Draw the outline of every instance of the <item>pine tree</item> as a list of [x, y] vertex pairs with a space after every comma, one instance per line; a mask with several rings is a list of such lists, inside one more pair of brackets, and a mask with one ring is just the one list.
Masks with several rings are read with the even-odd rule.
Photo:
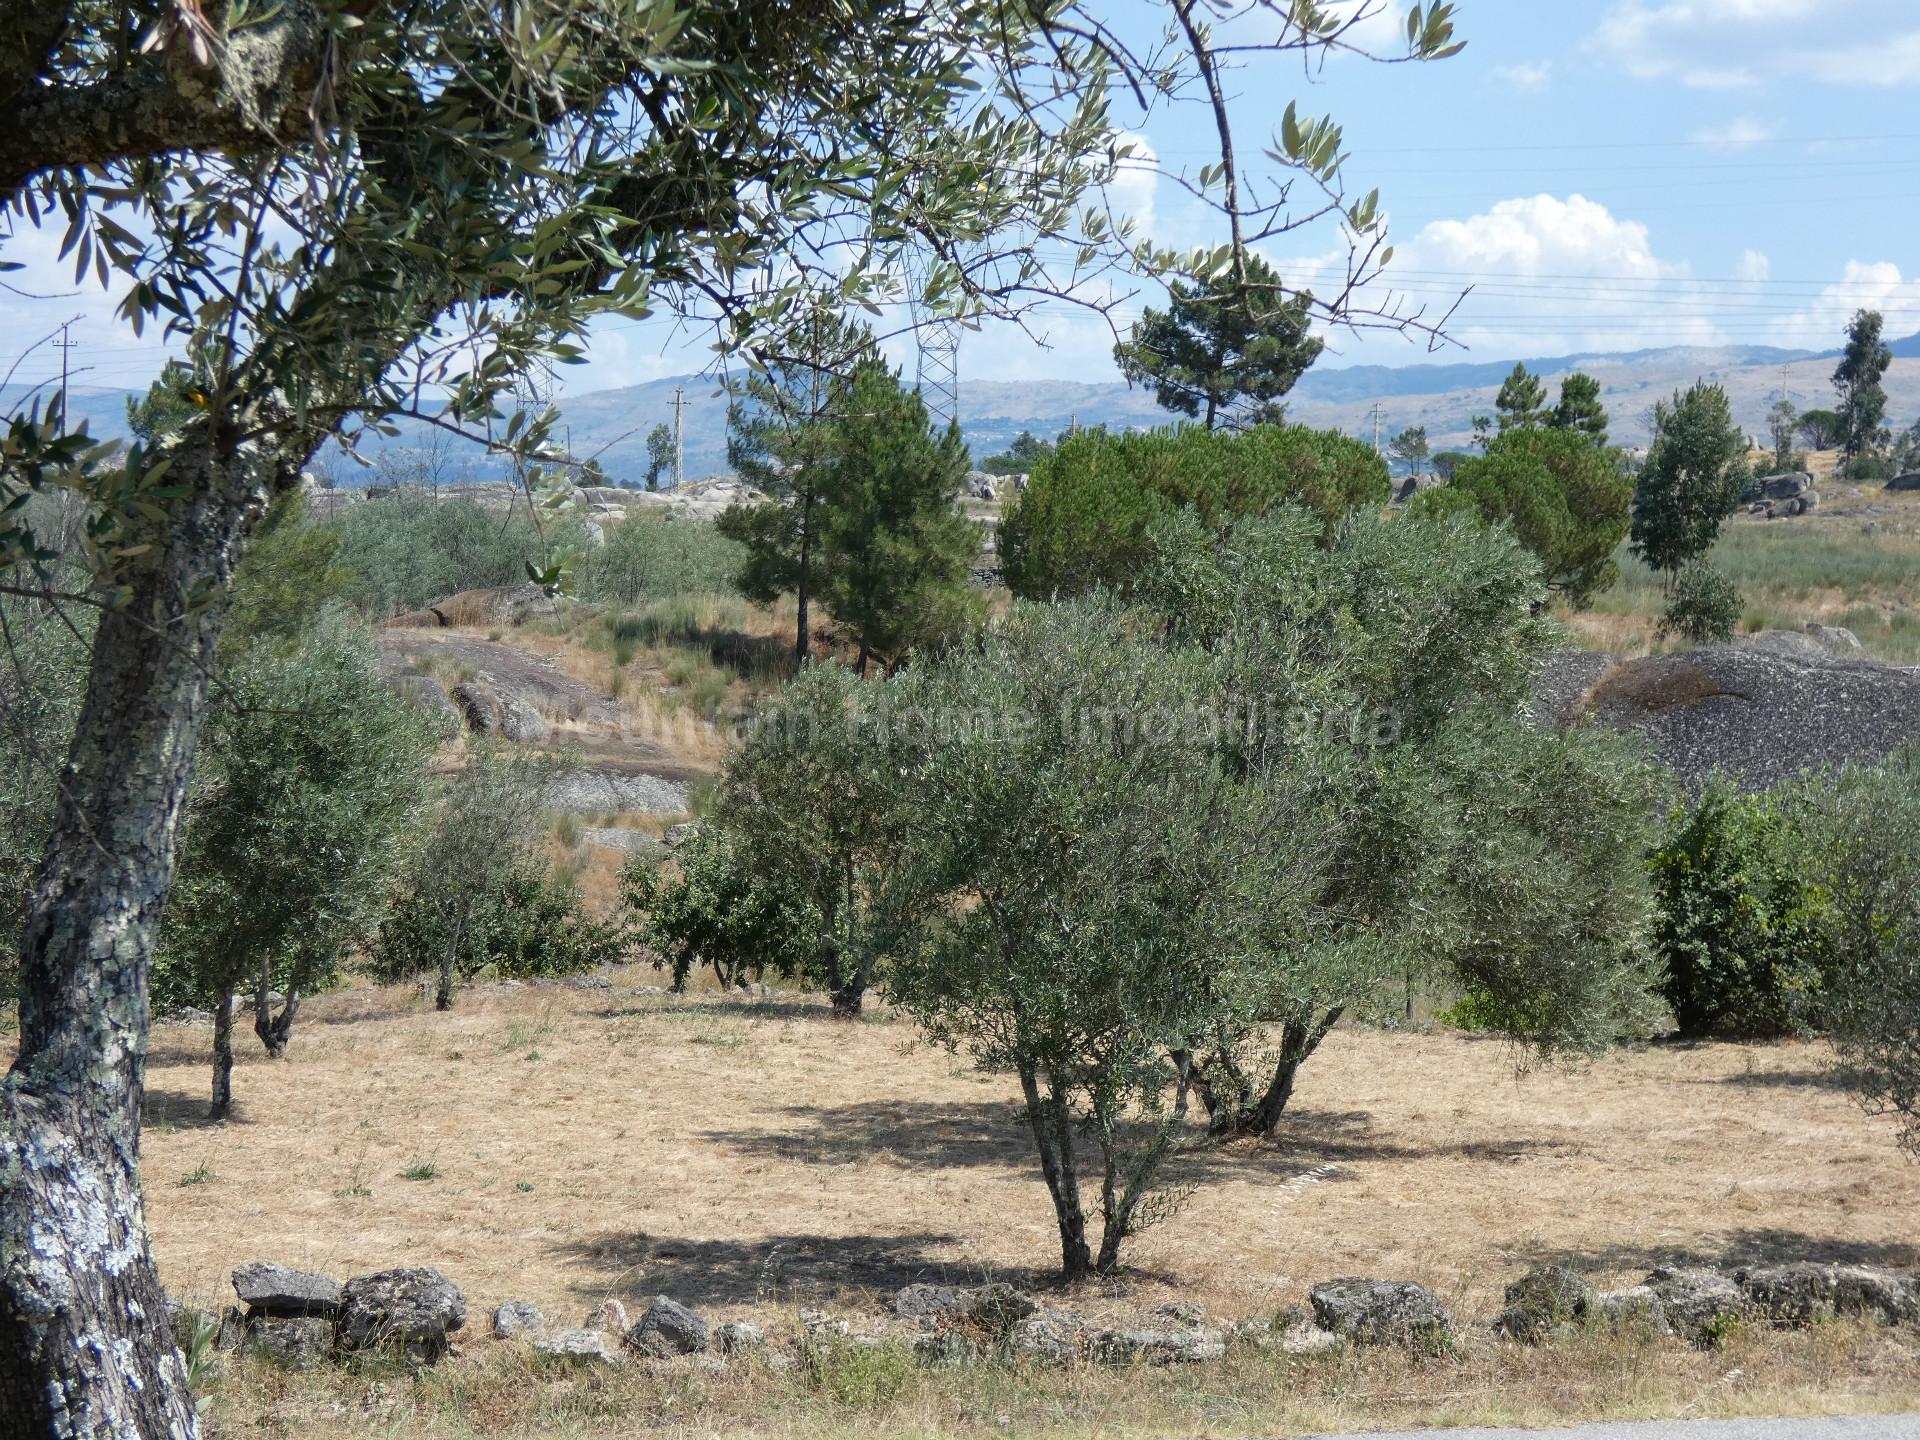
[[1601, 385], [1596, 378], [1582, 372], [1574, 372], [1563, 378], [1559, 400], [1546, 421], [1551, 428], [1574, 431], [1587, 437], [1599, 446], [1605, 446], [1608, 438], [1609, 417], [1601, 401]]
[[1540, 379], [1528, 371], [1523, 363], [1516, 363], [1514, 369], [1503, 383], [1496, 398], [1495, 405], [1498, 428], [1501, 433], [1517, 428], [1539, 428], [1548, 417], [1545, 387]]
[[870, 655], [895, 664], [911, 649], [946, 638], [966, 623], [975, 602], [967, 577], [980, 548], [979, 530], [956, 508], [968, 468], [967, 450], [956, 425], [935, 437], [919, 393], [902, 389], [894, 372], [875, 360], [858, 370], [841, 415], [832, 428], [833, 463], [823, 474], [819, 553], [822, 595], [836, 620], [859, 642], [862, 668]]
[[1202, 418], [1209, 429], [1223, 422], [1237, 427], [1269, 420], [1270, 404], [1286, 394], [1323, 350], [1323, 342], [1309, 334], [1309, 295], [1287, 296], [1273, 267], [1249, 252], [1241, 275], [1191, 283], [1176, 280], [1169, 285], [1170, 305], [1166, 312], [1146, 309], [1131, 338], [1115, 346], [1115, 360], [1129, 382], [1152, 382], [1160, 406], [1184, 415]]
[[794, 324], [780, 349], [784, 357], [742, 382], [729, 409], [729, 459], [739, 476], [771, 498], [756, 505], [734, 504], [718, 518], [719, 531], [746, 546], [748, 557], [736, 579], [737, 588], [749, 599], [765, 604], [791, 593], [797, 600], [795, 655], [808, 656], [812, 598], [819, 592], [819, 539], [822, 523], [823, 487], [836, 460], [835, 423], [847, 399], [856, 369], [877, 355], [870, 330], [822, 307]]

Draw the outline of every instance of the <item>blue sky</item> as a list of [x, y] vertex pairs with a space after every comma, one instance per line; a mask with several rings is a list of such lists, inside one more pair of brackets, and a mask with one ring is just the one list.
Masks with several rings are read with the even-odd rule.
[[[1268, 63], [1236, 75], [1233, 106], [1244, 153], [1258, 151], [1289, 99], [1345, 123], [1350, 189], [1380, 188], [1398, 253], [1387, 277], [1397, 295], [1442, 309], [1467, 286], [1474, 286], [1448, 330], [1461, 343], [1432, 358], [1479, 359], [1690, 343], [1759, 343], [1829, 348], [1855, 307], [1883, 308], [1892, 335], [1920, 332], [1920, 8], [1916, 0], [1459, 0], [1457, 25], [1468, 49], [1437, 65], [1378, 65], [1343, 56], [1310, 76], [1297, 63]], [[1114, 378], [1106, 322], [1062, 306], [1041, 316], [1044, 345], [1005, 326], [963, 337], [962, 379]], [[110, 320], [113, 296], [91, 292], [60, 300], [0, 299], [6, 361], [62, 320], [79, 315], [73, 361], [93, 383], [136, 386], [151, 376], [159, 352]], [[611, 321], [596, 332], [591, 365], [562, 373], [565, 389], [597, 390], [697, 369], [707, 362], [707, 336], [677, 333], [665, 323]], [[1163, 242], [1182, 246], [1220, 239], [1167, 180], [1141, 172], [1125, 176], [1115, 195]], [[1143, 121], [1119, 111], [1167, 170], [1196, 168], [1210, 158], [1211, 126], [1199, 107], [1177, 106]], [[1299, 231], [1265, 248], [1290, 280], [1327, 282], [1345, 249], [1334, 229]], [[1326, 363], [1420, 363], [1428, 352], [1397, 337], [1332, 334]], [[71, 289], [71, 277], [52, 265], [57, 236], [11, 236], [3, 253], [29, 263], [25, 288]], [[1356, 33], [1395, 54], [1405, 0], [1342, 0], [1380, 13]], [[1119, 24], [1137, 30], [1158, 8], [1129, 0], [1111, 7]], [[22, 365], [18, 379], [38, 379], [59, 361], [45, 349]], [[1121, 306], [1122, 320], [1156, 297], [1144, 291]]]

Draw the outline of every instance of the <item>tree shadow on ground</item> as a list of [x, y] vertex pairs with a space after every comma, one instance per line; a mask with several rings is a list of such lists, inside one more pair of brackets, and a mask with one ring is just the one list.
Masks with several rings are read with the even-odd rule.
[[141, 1121], [144, 1128], [185, 1130], [210, 1128], [223, 1124], [246, 1123], [246, 1118], [237, 1102], [225, 1120], [213, 1120], [208, 1117], [209, 1097], [207, 1093], [148, 1089], [142, 1097]]
[[1578, 1270], [1613, 1271], [1649, 1271], [1657, 1267], [1702, 1267], [1731, 1271], [1766, 1265], [1806, 1261], [1910, 1268], [1920, 1261], [1920, 1246], [1903, 1242], [1876, 1242], [1768, 1228], [1749, 1228], [1683, 1245], [1648, 1245], [1626, 1244], [1586, 1248], [1517, 1247], [1512, 1253], [1517, 1261], [1528, 1263], [1562, 1263]]
[[1052, 1282], [1048, 1273], [1023, 1269], [992, 1272], [939, 1257], [960, 1243], [958, 1236], [927, 1231], [885, 1235], [838, 1236], [787, 1234], [747, 1241], [709, 1240], [656, 1236], [628, 1231], [607, 1231], [557, 1245], [552, 1253], [591, 1268], [593, 1275], [574, 1286], [579, 1295], [593, 1300], [608, 1296], [642, 1304], [659, 1293], [696, 1306], [762, 1302], [825, 1303], [867, 1297], [919, 1282], [973, 1285], [991, 1278], [1030, 1288]]
[[1786, 1071], [1754, 1071], [1727, 1075], [1715, 1083], [1744, 1088], [1761, 1089], [1781, 1089], [1802, 1088], [1839, 1091], [1847, 1088], [1846, 1076], [1836, 1067], [1809, 1068]]
[[741, 1021], [804, 1020], [825, 1023], [850, 1023], [830, 1019], [825, 1003], [813, 1003], [803, 999], [730, 997], [696, 993], [690, 996], [639, 996], [630, 1004], [619, 1004], [591, 1012], [595, 1018], [614, 1020], [646, 1016], [723, 1018]]
[[[879, 1162], [903, 1169], [1033, 1169], [1037, 1163], [1022, 1105], [1012, 1101], [879, 1101], [826, 1106], [793, 1105], [778, 1112], [795, 1123], [790, 1130], [708, 1130], [700, 1136], [749, 1157], [828, 1166]], [[1369, 1112], [1290, 1110], [1278, 1135], [1263, 1139], [1210, 1141], [1197, 1118], [1185, 1134], [1186, 1145], [1168, 1161], [1164, 1175], [1169, 1184], [1193, 1183], [1236, 1173], [1283, 1181], [1360, 1162], [1445, 1157], [1506, 1163], [1567, 1148], [1560, 1142], [1521, 1138], [1421, 1145], [1395, 1142], [1376, 1132]], [[1083, 1148], [1083, 1165], [1098, 1163], [1090, 1143]], [[1332, 1172], [1315, 1178], [1334, 1180], [1345, 1178]]]

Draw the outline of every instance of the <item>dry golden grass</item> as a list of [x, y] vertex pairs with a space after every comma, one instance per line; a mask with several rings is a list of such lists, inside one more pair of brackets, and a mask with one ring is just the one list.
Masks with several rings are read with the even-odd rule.
[[[233, 1121], [204, 1126], [208, 1032], [176, 1026], [157, 1030], [149, 1079], [146, 1161], [155, 1246], [170, 1289], [204, 1303], [222, 1300], [232, 1264], [265, 1257], [344, 1275], [401, 1263], [435, 1264], [462, 1283], [478, 1311], [513, 1296], [575, 1320], [601, 1298], [673, 1293], [727, 1316], [776, 1318], [797, 1303], [865, 1304], [910, 1279], [998, 1274], [1043, 1284], [1058, 1250], [1010, 1083], [917, 1042], [912, 1026], [883, 1013], [853, 1026], [832, 1022], [813, 1001], [641, 995], [656, 974], [633, 968], [609, 992], [554, 987], [474, 988], [446, 1015], [406, 989], [352, 989], [311, 1002], [284, 1062], [242, 1046]], [[1861, 1116], [1829, 1081], [1817, 1046], [1662, 1045], [1617, 1055], [1582, 1070], [1516, 1074], [1506, 1044], [1455, 1035], [1340, 1030], [1305, 1070], [1294, 1113], [1278, 1141], [1190, 1155], [1181, 1172], [1199, 1186], [1186, 1208], [1132, 1246], [1134, 1273], [1116, 1293], [1082, 1300], [1090, 1310], [1147, 1308], [1162, 1292], [1201, 1299], [1222, 1317], [1272, 1312], [1321, 1279], [1360, 1272], [1433, 1284], [1468, 1316], [1491, 1316], [1503, 1285], [1533, 1261], [1566, 1258], [1603, 1279], [1633, 1280], [1657, 1261], [1827, 1257], [1913, 1264], [1920, 1195], [1885, 1126]], [[419, 1160], [438, 1170], [431, 1182], [401, 1178]], [[211, 1180], [174, 1183], [204, 1166]]]
[[891, 1288], [916, 1279], [1003, 1277], [1045, 1288], [1057, 1246], [1011, 1084], [917, 1042], [911, 1025], [884, 1012], [848, 1026], [810, 1000], [640, 994], [656, 973], [631, 968], [605, 989], [477, 987], [444, 1015], [408, 989], [355, 989], [319, 998], [302, 1015], [288, 1061], [241, 1048], [234, 1120], [204, 1125], [208, 1031], [161, 1026], [150, 1066], [145, 1169], [155, 1250], [170, 1290], [207, 1306], [229, 1303], [228, 1270], [263, 1257], [343, 1275], [399, 1264], [435, 1264], [468, 1293], [469, 1352], [423, 1379], [342, 1372], [300, 1378], [242, 1364], [215, 1394], [223, 1430], [311, 1435], [602, 1436], [642, 1427], [683, 1435], [931, 1435], [996, 1429], [1006, 1415], [1034, 1435], [1280, 1434], [1402, 1419], [1535, 1422], [1570, 1415], [1832, 1411], [1920, 1403], [1920, 1367], [1910, 1335], [1831, 1326], [1801, 1336], [1743, 1335], [1725, 1354], [1593, 1340], [1515, 1353], [1484, 1335], [1504, 1284], [1536, 1260], [1567, 1259], [1601, 1280], [1633, 1281], [1655, 1262], [1827, 1257], [1913, 1265], [1920, 1196], [1884, 1125], [1865, 1118], [1830, 1084], [1818, 1046], [1661, 1045], [1615, 1055], [1582, 1070], [1517, 1074], [1507, 1045], [1448, 1033], [1337, 1032], [1307, 1069], [1284, 1136], [1183, 1161], [1198, 1189], [1185, 1209], [1134, 1245], [1130, 1275], [1069, 1299], [1092, 1319], [1119, 1320], [1175, 1295], [1202, 1300], [1218, 1320], [1273, 1313], [1318, 1281], [1350, 1273], [1422, 1280], [1446, 1295], [1469, 1332], [1460, 1355], [1441, 1361], [1382, 1355], [1298, 1363], [1250, 1356], [1188, 1373], [922, 1376], [894, 1354], [853, 1375], [545, 1377], [530, 1386], [526, 1359], [483, 1340], [490, 1307], [509, 1296], [535, 1300], [557, 1323], [578, 1323], [601, 1298], [665, 1294], [790, 1335], [799, 1304], [878, 1312]]

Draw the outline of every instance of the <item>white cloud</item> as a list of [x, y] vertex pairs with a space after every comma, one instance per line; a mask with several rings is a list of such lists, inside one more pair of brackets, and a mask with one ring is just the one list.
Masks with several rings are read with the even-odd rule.
[[1541, 93], [1548, 89], [1551, 82], [1552, 62], [1543, 60], [1496, 67], [1492, 73], [1495, 78], [1519, 93], [1528, 94]]
[[1694, 142], [1730, 152], [1744, 150], [1777, 138], [1781, 132], [1777, 125], [1750, 117], [1740, 117], [1721, 125], [1707, 127], [1694, 131], [1690, 137]]
[[[1912, 0], [1613, 0], [1585, 45], [1639, 79], [1676, 82], [1692, 88], [1715, 90], [1749, 89], [1788, 79], [1810, 79], [1829, 84], [1891, 86], [1920, 84], [1920, 30], [1914, 29]], [[1835, 35], [1853, 37], [1836, 45]]]
[[1159, 181], [1157, 154], [1145, 135], [1134, 132], [1121, 131], [1115, 135], [1116, 144], [1130, 153], [1118, 160], [1114, 177], [1106, 187], [1107, 201], [1116, 219], [1130, 218], [1134, 221], [1134, 240], [1147, 238], [1154, 233], [1155, 207]]
[[1771, 272], [1771, 260], [1765, 253], [1751, 249], [1745, 250], [1736, 266], [1735, 275], [1737, 279], [1750, 284], [1760, 284], [1768, 280]]
[[1887, 338], [1901, 337], [1920, 331], [1920, 277], [1906, 279], [1897, 263], [1871, 262], [1849, 261], [1840, 282], [1826, 286], [1808, 307], [1774, 323], [1772, 341], [1783, 346], [1826, 349], [1838, 347], [1851, 316], [1860, 309], [1879, 310], [1885, 317]]
[[[1407, 312], [1419, 307], [1427, 320], [1438, 320], [1464, 291], [1466, 296], [1445, 326], [1448, 338], [1483, 356], [1536, 355], [1726, 343], [1710, 302], [1687, 264], [1658, 255], [1644, 223], [1612, 214], [1606, 206], [1582, 196], [1542, 194], [1505, 200], [1472, 217], [1431, 223], [1399, 246], [1382, 284], [1371, 287], [1360, 303]], [[1318, 280], [1324, 294], [1338, 280], [1343, 256], [1282, 265], [1298, 284]], [[1329, 338], [1344, 353], [1353, 354], [1355, 341], [1337, 333]]]
[[158, 322], [150, 322], [140, 338], [114, 313], [129, 284], [116, 273], [105, 290], [91, 271], [83, 281], [75, 281], [72, 256], [60, 260], [58, 254], [65, 227], [62, 221], [51, 221], [43, 228], [17, 222], [4, 239], [4, 256], [23, 268], [5, 273], [0, 303], [0, 376], [14, 368], [13, 383], [32, 385], [59, 375], [61, 352], [50, 344], [36, 345], [65, 322], [72, 321], [66, 337], [75, 343], [68, 353], [74, 386], [143, 389], [157, 376], [171, 352], [178, 352], [160, 339]]
[[1329, 0], [1322, 9], [1340, 18], [1347, 28], [1340, 35], [1341, 43], [1380, 55], [1405, 55], [1407, 48], [1405, 25], [1406, 6], [1395, 0]]

